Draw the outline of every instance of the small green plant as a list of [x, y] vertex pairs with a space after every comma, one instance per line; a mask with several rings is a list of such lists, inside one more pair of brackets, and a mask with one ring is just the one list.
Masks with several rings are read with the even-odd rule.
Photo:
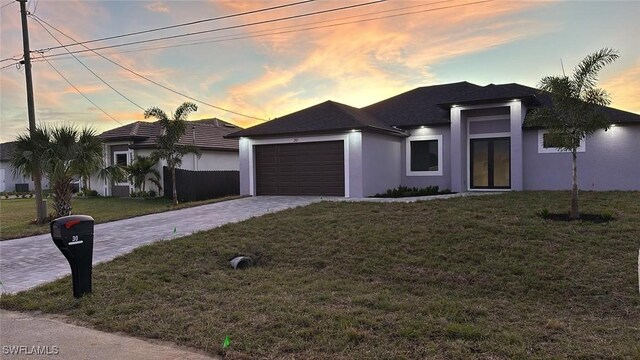
[[604, 211], [601, 215], [603, 221], [607, 222], [612, 221], [615, 219], [613, 213], [608, 211]]
[[548, 209], [546, 208], [544, 208], [542, 209], [536, 213], [538, 216], [544, 219], [548, 219], [550, 217], [550, 213]]
[[149, 190], [148, 195], [151, 198], [155, 198], [157, 196], [157, 192], [154, 190]]
[[138, 197], [138, 192], [137, 192], [133, 190], [131, 190], [130, 194], [130, 198], [131, 197], [133, 198]]

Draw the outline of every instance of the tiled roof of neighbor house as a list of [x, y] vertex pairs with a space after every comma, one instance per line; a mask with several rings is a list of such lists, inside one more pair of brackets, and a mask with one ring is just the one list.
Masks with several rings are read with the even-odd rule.
[[[187, 128], [179, 143], [186, 145], [195, 145], [202, 149], [236, 151], [239, 149], [237, 140], [224, 138], [224, 136], [237, 131], [242, 128], [237, 126], [215, 118], [191, 121], [187, 121]], [[136, 122], [103, 132], [100, 136], [105, 142], [114, 141], [130, 140], [133, 141], [131, 148], [154, 148], [156, 144], [156, 139], [162, 133], [162, 128], [159, 121], [151, 122], [138, 121]]]
[[404, 133], [393, 128], [364, 111], [360, 109], [332, 101], [327, 101], [316, 105], [255, 126], [247, 129], [236, 132], [229, 136], [231, 138], [236, 138], [244, 136], [265, 136], [278, 134], [297, 133], [313, 133], [330, 131], [349, 130], [368, 130], [373, 131], [394, 133], [400, 135]]
[[15, 151], [16, 143], [14, 140], [13, 142], [9, 142], [3, 143], [0, 144], [0, 161], [9, 161], [11, 158], [13, 152]]

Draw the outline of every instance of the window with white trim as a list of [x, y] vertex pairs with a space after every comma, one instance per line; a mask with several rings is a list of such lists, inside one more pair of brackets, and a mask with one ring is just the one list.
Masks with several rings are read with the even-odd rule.
[[[563, 150], [559, 148], [554, 146], [553, 142], [546, 136], [548, 134], [548, 130], [538, 130], [538, 153], [570, 153], [570, 151]], [[583, 138], [580, 143], [580, 145], [577, 149], [577, 152], [586, 152], [586, 139]]]
[[442, 135], [422, 135], [420, 136], [413, 136], [406, 139], [406, 176], [442, 176]]

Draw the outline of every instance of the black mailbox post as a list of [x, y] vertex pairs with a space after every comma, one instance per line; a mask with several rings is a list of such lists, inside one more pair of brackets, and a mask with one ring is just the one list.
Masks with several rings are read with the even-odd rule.
[[66, 258], [70, 265], [72, 274], [73, 290], [73, 296], [77, 298], [81, 297], [84, 293], [91, 293], [92, 289], [92, 265], [93, 243], [94, 220], [91, 216], [81, 215], [73, 215], [55, 219], [50, 224], [51, 235], [55, 244]]

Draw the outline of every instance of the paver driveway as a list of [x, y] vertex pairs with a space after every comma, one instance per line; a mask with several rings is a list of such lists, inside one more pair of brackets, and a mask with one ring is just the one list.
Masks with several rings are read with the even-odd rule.
[[[130, 252], [137, 247], [157, 241], [188, 235], [192, 233], [217, 227], [229, 223], [238, 222], [253, 217], [294, 207], [306, 205], [323, 200], [319, 197], [294, 197], [274, 196], [272, 197], [251, 197], [188, 208], [105, 223], [96, 225], [94, 231], [94, 251], [93, 260], [94, 264], [110, 260], [120, 255]], [[2, 284], [2, 292], [15, 293], [56, 279], [71, 273], [65, 258], [54, 245], [49, 234], [0, 242], [0, 280]]]

